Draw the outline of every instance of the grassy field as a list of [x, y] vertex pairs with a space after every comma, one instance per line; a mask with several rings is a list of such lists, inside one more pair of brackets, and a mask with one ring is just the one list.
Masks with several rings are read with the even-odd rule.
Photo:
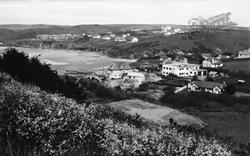
[[250, 59], [243, 59], [241, 60], [237, 60], [227, 61], [223, 63], [224, 65], [224, 67], [222, 68], [227, 69], [231, 71], [243, 71], [250, 72]]
[[175, 121], [180, 125], [188, 125], [201, 128], [205, 126], [206, 125], [203, 121], [198, 118], [195, 117], [171, 108], [158, 105], [136, 99], [132, 99], [134, 100], [127, 100], [109, 103], [108, 105], [115, 108], [119, 109], [131, 115], [135, 115], [137, 114], [141, 116], [143, 118], [154, 123], [162, 125], [169, 125], [169, 120], [171, 117]]
[[232, 137], [233, 139], [234, 140], [239, 141], [245, 143], [249, 143], [250, 139], [250, 114], [241, 113], [233, 112], [202, 112], [199, 116], [202, 120], [208, 123], [208, 127], [207, 127], [209, 131], [215, 131], [219, 136], [228, 137]]

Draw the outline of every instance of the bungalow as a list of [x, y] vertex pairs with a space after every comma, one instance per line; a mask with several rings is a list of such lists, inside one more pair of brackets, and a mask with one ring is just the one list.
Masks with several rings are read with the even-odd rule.
[[205, 92], [207, 92], [215, 94], [221, 94], [223, 87], [223, 85], [222, 84], [217, 82], [203, 81], [194, 81], [189, 83], [188, 83], [187, 87], [189, 91], [202, 92], [200, 91]]
[[221, 61], [222, 60], [217, 59], [219, 58], [211, 57], [206, 58], [202, 63], [202, 66], [208, 68], [216, 68], [224, 66], [223, 65]]
[[238, 54], [237, 58], [239, 59], [244, 58], [250, 58], [250, 48], [247, 50], [239, 51]]
[[128, 71], [133, 71], [129, 64], [127, 63], [129, 62], [113, 62], [113, 63], [108, 69], [108, 75], [109, 79], [121, 79], [125, 73], [130, 72]]

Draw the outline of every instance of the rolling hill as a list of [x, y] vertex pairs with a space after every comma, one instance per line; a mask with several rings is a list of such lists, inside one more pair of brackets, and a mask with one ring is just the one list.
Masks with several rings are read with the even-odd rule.
[[[236, 27], [231, 29], [227, 28], [222, 28], [218, 29], [208, 28], [201, 29], [190, 32], [172, 35], [170, 36], [165, 36], [159, 33], [152, 33], [153, 30], [159, 30], [162, 25], [87, 25], [66, 26], [48, 25], [22, 26], [13, 26], [7, 29], [7, 26], [0, 26], [0, 41], [2, 41], [13, 46], [17, 46], [51, 48], [76, 49], [85, 50], [101, 51], [108, 56], [122, 58], [142, 58], [145, 54], [153, 56], [161, 51], [166, 53], [170, 50], [177, 49], [194, 54], [207, 53], [222, 53], [227, 52], [236, 55], [239, 50], [250, 48], [250, 31], [246, 29]], [[81, 39], [62, 41], [49, 41], [29, 40], [39, 34], [58, 34], [69, 33], [73, 34], [92, 33], [117, 32], [128, 32], [139, 38], [139, 43], [116, 42], [111, 40], [91, 39], [87, 40], [85, 39]], [[144, 31], [134, 32], [129, 31], [136, 28], [145, 30]]]

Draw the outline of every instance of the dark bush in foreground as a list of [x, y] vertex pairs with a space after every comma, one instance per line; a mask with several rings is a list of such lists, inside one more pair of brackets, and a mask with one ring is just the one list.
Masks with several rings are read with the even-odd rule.
[[13, 48], [7, 48], [3, 54], [0, 58], [0, 71], [4, 72], [9, 74], [18, 80], [22, 81], [22, 82], [34, 84], [40, 87], [41, 88], [54, 93], [60, 93], [68, 97], [75, 98], [73, 99], [80, 100], [84, 100], [86, 96], [86, 95], [71, 78], [67, 77], [63, 78], [63, 79], [58, 76], [57, 72], [51, 69], [49, 65], [45, 64], [43, 64], [39, 61], [37, 57], [32, 57], [31, 59], [28, 55]]
[[73, 100], [62, 97], [55, 94], [49, 94], [35, 87], [28, 85], [23, 85], [15, 81], [7, 75], [0, 73], [1, 82], [0, 87], [0, 151], [2, 156], [16, 156], [21, 155], [48, 156], [65, 155], [69, 156], [86, 155], [172, 155], [184, 156], [189, 155], [195, 156], [210, 155], [230, 156], [229, 146], [212, 137], [206, 137], [197, 133], [180, 131], [174, 127], [168, 127], [164, 128], [158, 127], [154, 128], [143, 124], [137, 125], [142, 122], [138, 118], [128, 117], [126, 122], [126, 114], [120, 114], [111, 109], [106, 109], [92, 104], [88, 106], [77, 103]]

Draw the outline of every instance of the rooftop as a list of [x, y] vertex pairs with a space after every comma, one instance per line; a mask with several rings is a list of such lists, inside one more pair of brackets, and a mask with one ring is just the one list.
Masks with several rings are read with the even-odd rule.
[[201, 66], [197, 64], [185, 63], [181, 63], [177, 62], [173, 63], [165, 63], [164, 61], [163, 65], [166, 64], [173, 67], [194, 67]]
[[127, 70], [132, 69], [129, 64], [128, 62], [113, 62], [112, 66], [111, 64], [109, 68], [111, 70]]
[[205, 81], [194, 81], [193, 83], [199, 87], [202, 88], [210, 88], [211, 89], [217, 87], [221, 88], [222, 86], [223, 85], [217, 82]]
[[204, 60], [209, 61], [213, 64], [218, 64], [218, 65], [222, 64], [221, 60], [217, 58], [213, 57], [209, 57]]

